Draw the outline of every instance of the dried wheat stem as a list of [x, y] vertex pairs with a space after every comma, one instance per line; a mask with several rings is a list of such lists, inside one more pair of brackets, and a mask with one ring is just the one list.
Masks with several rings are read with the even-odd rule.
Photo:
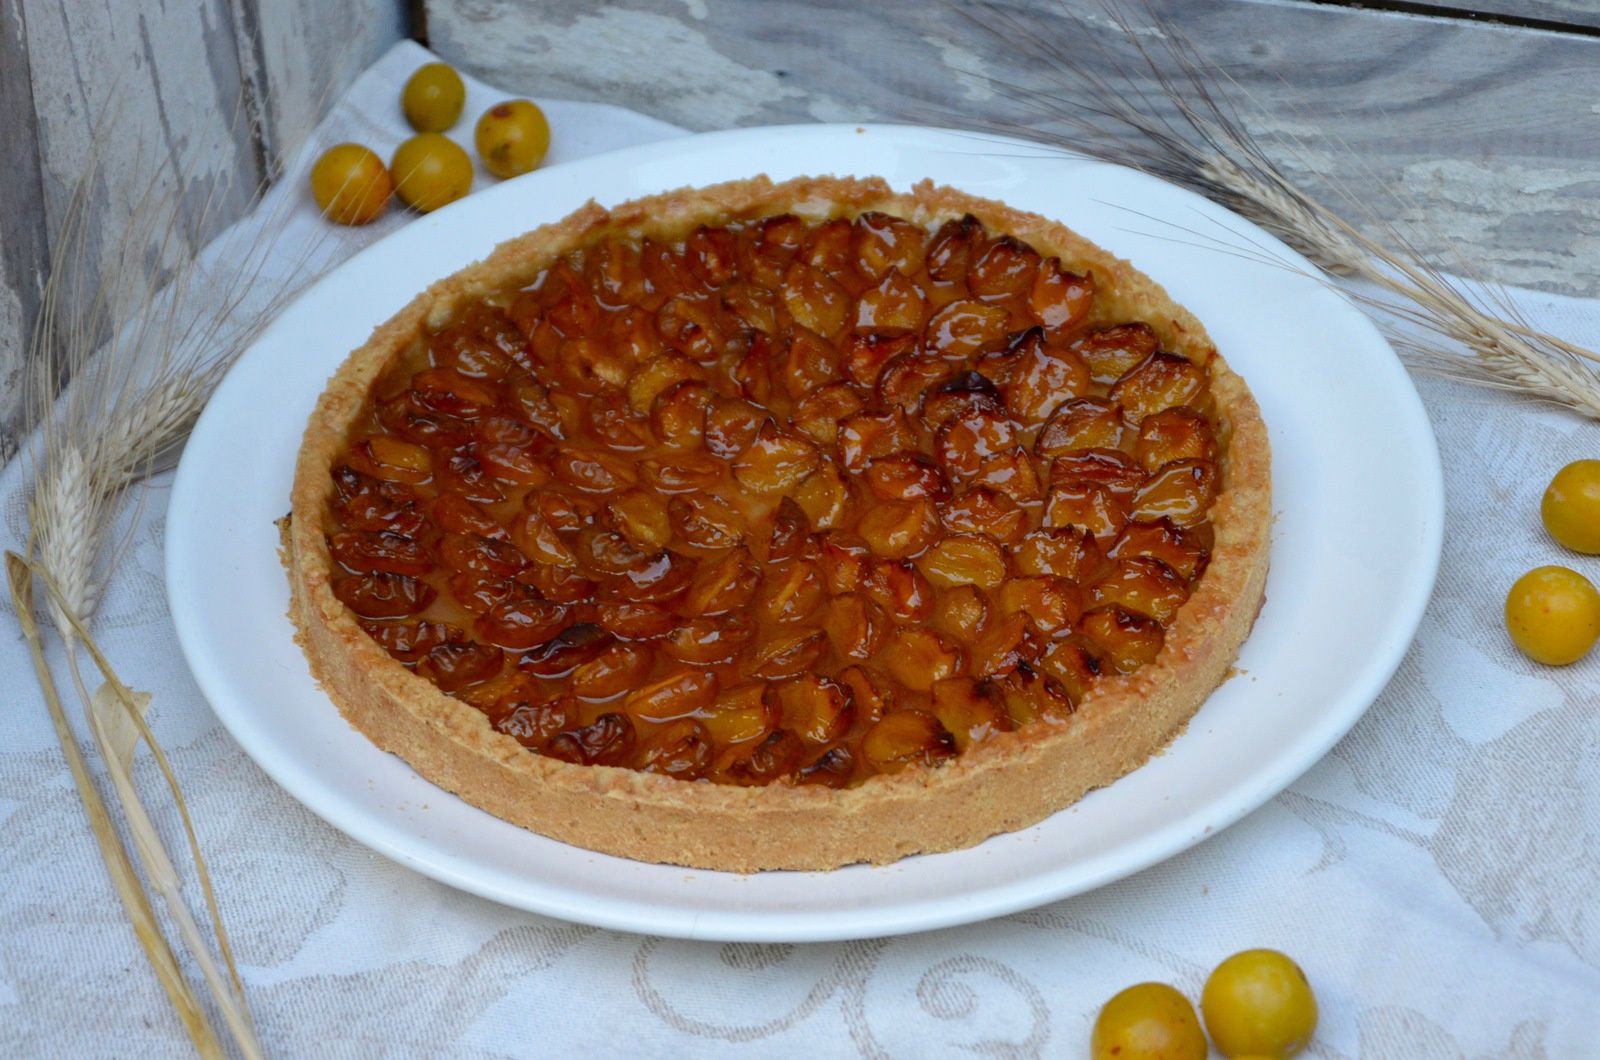
[[129, 765], [111, 746], [103, 713], [86, 687], [69, 639], [69, 671], [80, 698], [88, 707], [90, 726], [120, 805], [147, 881], [162, 897], [189, 950], [207, 982], [241, 1053], [250, 1059], [262, 1056], [212, 885], [185, 800], [162, 749], [135, 702], [135, 695], [121, 680], [52, 577], [28, 560], [9, 554], [8, 564], [24, 567], [44, 583], [51, 603], [65, 619], [67, 636], [81, 642], [100, 672], [113, 702], [119, 706], [156, 757], [180, 813], [191, 853], [203, 886], [214, 929], [229, 974], [225, 980], [182, 896], [180, 877], [132, 781]]
[[[91, 729], [119, 802], [147, 881], [159, 894], [204, 977], [242, 1054], [250, 1059], [264, 1056], [235, 974], [225, 979], [182, 895], [180, 877], [142, 803], [126, 763], [112, 749], [101, 712], [90, 711]], [[130, 714], [138, 714], [124, 688], [117, 693], [117, 699]], [[76, 666], [71, 668], [79, 696], [89, 697]]]
[[38, 681], [55, 731], [106, 867], [138, 940], [199, 1054], [207, 1058], [224, 1056], [223, 1049], [191, 987], [181, 973], [175, 956], [161, 933], [154, 911], [98, 792], [69, 725], [45, 658], [40, 632], [33, 616], [32, 571], [29, 563], [16, 553], [6, 552], [6, 566], [13, 606], [27, 641]]

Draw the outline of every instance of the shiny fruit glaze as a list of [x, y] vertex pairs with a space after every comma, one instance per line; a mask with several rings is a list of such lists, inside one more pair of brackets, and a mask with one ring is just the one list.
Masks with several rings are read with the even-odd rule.
[[470, 301], [404, 351], [375, 383], [335, 470], [328, 534], [336, 594], [391, 657], [484, 713], [496, 730], [549, 757], [735, 785], [786, 783], [849, 787], [875, 774], [940, 766], [998, 733], [1063, 722], [1099, 678], [1148, 666], [1207, 564], [1221, 449], [1206, 365], [1163, 350], [1149, 325], [1096, 315], [1094, 281], [967, 216], [931, 231], [872, 212], [815, 224], [787, 215], [696, 229], [678, 243], [612, 237], [567, 255], [523, 286]]

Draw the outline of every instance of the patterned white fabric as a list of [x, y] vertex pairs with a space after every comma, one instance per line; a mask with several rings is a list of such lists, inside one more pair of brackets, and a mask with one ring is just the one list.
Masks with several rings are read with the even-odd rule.
[[[1600, 1044], [1600, 655], [1561, 671], [1534, 667], [1511, 649], [1500, 624], [1502, 593], [1516, 574], [1538, 563], [1566, 562], [1600, 581], [1600, 562], [1562, 552], [1541, 532], [1536, 503], [1546, 478], [1569, 459], [1600, 455], [1600, 427], [1499, 395], [1426, 380], [1420, 385], [1443, 449], [1450, 501], [1442, 576], [1419, 637], [1394, 681], [1348, 737], [1298, 783], [1241, 823], [1171, 861], [1091, 894], [988, 923], [911, 937], [814, 946], [696, 944], [630, 936], [543, 919], [456, 892], [379, 857], [330, 828], [273, 785], [219, 726], [183, 666], [167, 614], [161, 569], [167, 477], [152, 486], [95, 625], [128, 681], [156, 693], [153, 721], [192, 802], [265, 1044], [277, 1056], [733, 1055], [886, 1057], [1083, 1055], [1098, 1004], [1133, 981], [1166, 979], [1195, 997], [1209, 968], [1228, 953], [1254, 944], [1281, 947], [1301, 960], [1319, 993], [1323, 1017], [1311, 1056], [1444, 1058], [1597, 1056]], [[24, 644], [8, 620], [0, 651], [0, 1055], [17, 1056], [183, 1055], [187, 1041], [135, 943], [99, 859], [34, 684]], [[429, 55], [405, 43], [355, 84], [319, 137], [394, 145], [405, 133], [395, 101], [404, 78]], [[681, 131], [613, 107], [550, 103], [557, 161]], [[1600, 346], [1600, 303], [1513, 292], [1530, 321], [1584, 344]], [[26, 534], [22, 461], [0, 474], [0, 541], [13, 548]], [[337, 232], [317, 260], [332, 262], [405, 221], [394, 211], [371, 229]], [[281, 260], [328, 227], [304, 204], [287, 226]], [[502, 94], [474, 83], [468, 114]], [[155, 798], [160, 784], [145, 756], [137, 780]], [[182, 847], [173, 813], [158, 815], [174, 849]], [[303, 163], [284, 193], [303, 195]]]

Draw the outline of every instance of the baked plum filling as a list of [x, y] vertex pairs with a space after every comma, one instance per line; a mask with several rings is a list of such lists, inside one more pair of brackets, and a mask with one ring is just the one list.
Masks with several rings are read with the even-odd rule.
[[336, 594], [394, 660], [483, 712], [498, 731], [551, 758], [742, 786], [785, 782], [845, 788], [876, 774], [940, 766], [1002, 731], [1064, 722], [1099, 679], [1150, 664], [1207, 564], [1222, 450], [1206, 364], [1164, 350], [1150, 325], [1097, 313], [1094, 280], [967, 216], [928, 231], [902, 218], [874, 212], [817, 223], [786, 215], [697, 229], [677, 243], [611, 237], [561, 258], [527, 286], [472, 299], [411, 345], [377, 380], [338, 460], [327, 530]]

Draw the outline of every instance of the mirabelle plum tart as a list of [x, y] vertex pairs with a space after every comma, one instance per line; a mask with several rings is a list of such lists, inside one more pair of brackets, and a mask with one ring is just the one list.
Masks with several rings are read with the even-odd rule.
[[724, 870], [822, 869], [962, 847], [1034, 823], [1141, 764], [1172, 738], [1226, 674], [1262, 603], [1268, 551], [1270, 483], [1267, 436], [1254, 401], [1192, 316], [1134, 268], [1047, 219], [926, 182], [899, 194], [877, 179], [753, 179], [580, 211], [499, 246], [490, 257], [427, 289], [347, 359], [316, 406], [300, 453], [285, 541], [294, 620], [313, 672], [354, 727], [438, 785], [508, 821], [589, 849], [642, 860]]

